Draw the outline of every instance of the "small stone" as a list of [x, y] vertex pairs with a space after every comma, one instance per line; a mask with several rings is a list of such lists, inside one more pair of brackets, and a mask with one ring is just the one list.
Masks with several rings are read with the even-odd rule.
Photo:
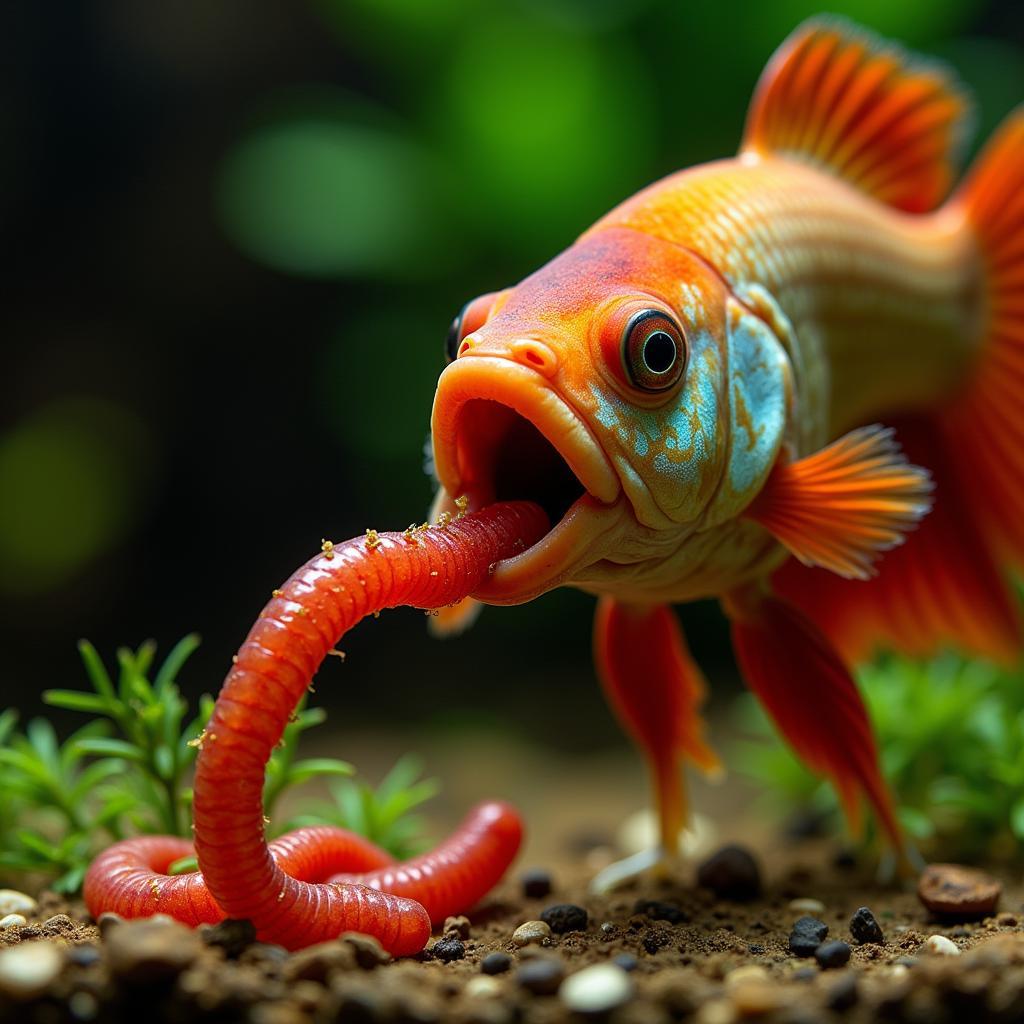
[[849, 928], [852, 938], [859, 944], [884, 944], [884, 936], [881, 928], [871, 910], [866, 907], [860, 907], [851, 917]]
[[794, 955], [801, 957], [808, 957], [813, 956], [816, 949], [825, 939], [828, 933], [828, 926], [823, 922], [810, 916], [805, 916], [798, 919], [794, 924], [789, 937], [789, 948]]
[[780, 1007], [786, 998], [779, 987], [767, 981], [750, 978], [732, 986], [729, 990], [729, 995], [733, 1008], [743, 1017], [760, 1017], [771, 1013]]
[[561, 1002], [570, 1010], [581, 1014], [592, 1015], [606, 1014], [628, 1002], [634, 991], [634, 984], [625, 971], [612, 964], [597, 964], [583, 969], [564, 979], [558, 991]]
[[124, 923], [125, 919], [119, 915], [113, 912], [104, 912], [98, 917], [96, 922], [102, 937], [106, 939], [110, 931]]
[[541, 920], [549, 926], [553, 933], [562, 934], [571, 931], [581, 931], [586, 930], [589, 918], [588, 913], [584, 908], [574, 904], [556, 904], [545, 909], [540, 916]]
[[76, 966], [83, 967], [89, 967], [99, 962], [102, 958], [100, 951], [95, 945], [87, 944], [78, 944], [69, 946], [66, 953], [68, 961]]
[[606, 922], [601, 923], [600, 928], [603, 935], [610, 936], [616, 934], [618, 930], [616, 925], [612, 922]]
[[751, 981], [767, 981], [769, 976], [764, 967], [754, 964], [746, 964], [732, 970], [725, 976], [725, 983], [728, 988]]
[[510, 969], [512, 962], [512, 958], [506, 953], [498, 951], [486, 955], [482, 960], [480, 966], [483, 973], [489, 975], [495, 975], [505, 973]]
[[1001, 893], [1001, 883], [979, 870], [952, 864], [935, 864], [927, 866], [918, 881], [918, 898], [927, 909], [938, 916], [961, 919], [978, 919], [995, 913]]
[[249, 920], [225, 919], [217, 924], [204, 928], [201, 933], [204, 942], [209, 946], [222, 949], [228, 959], [237, 959], [247, 948], [256, 942], [256, 929]]
[[478, 975], [469, 979], [463, 989], [465, 996], [472, 998], [496, 998], [503, 996], [503, 986], [492, 977]]
[[0, 917], [15, 913], [30, 917], [35, 914], [38, 906], [37, 901], [30, 896], [17, 890], [9, 889], [0, 889]]
[[933, 954], [955, 956], [961, 955], [961, 950], [948, 937], [938, 934], [934, 934], [927, 939], [923, 944], [921, 948], [925, 951]]
[[195, 931], [163, 916], [146, 919], [126, 921], [109, 931], [105, 938], [105, 953], [110, 972], [129, 985], [146, 985], [177, 977], [199, 957], [202, 949], [201, 939]]
[[615, 956], [612, 962], [621, 969], [627, 972], [632, 972], [636, 970], [640, 963], [634, 955], [627, 953], [622, 953]]
[[789, 901], [788, 908], [791, 912], [810, 915], [820, 915], [825, 913], [826, 907], [821, 901], [813, 898], [797, 898]]
[[853, 971], [844, 973], [826, 992], [826, 1003], [830, 1009], [838, 1011], [845, 1011], [857, 1004], [859, 998], [858, 983], [856, 975]]
[[15, 1001], [28, 1001], [41, 996], [58, 977], [64, 964], [64, 953], [57, 944], [46, 942], [31, 942], [11, 947], [0, 952], [0, 993]]
[[697, 877], [698, 884], [712, 890], [719, 896], [738, 901], [747, 901], [755, 898], [761, 891], [760, 871], [756, 860], [749, 851], [739, 845], [730, 845], [722, 848], [699, 866]]
[[442, 934], [446, 936], [453, 934], [464, 940], [470, 938], [471, 924], [468, 918], [463, 915], [457, 916], [450, 916], [445, 919], [442, 930]]
[[545, 921], [531, 920], [524, 923], [516, 928], [512, 935], [512, 942], [519, 947], [542, 943], [545, 939], [550, 938], [552, 931], [550, 927]]
[[360, 932], [350, 931], [341, 933], [338, 940], [342, 947], [350, 951], [356, 966], [364, 970], [371, 970], [391, 962], [392, 956], [383, 948], [378, 940], [372, 936]]
[[446, 963], [464, 959], [465, 955], [465, 947], [461, 939], [456, 934], [446, 935], [434, 943], [429, 950], [433, 957]]
[[674, 924], [684, 923], [689, 920], [689, 916], [675, 903], [665, 901], [638, 899], [635, 904], [633, 910], [634, 914], [641, 914], [653, 920], [662, 920]]
[[834, 940], [820, 944], [814, 952], [815, 958], [822, 969], [833, 969], [845, 966], [849, 962], [851, 954], [851, 948], [847, 943], [840, 940]]
[[525, 871], [521, 876], [521, 884], [524, 897], [532, 899], [547, 897], [551, 892], [553, 887], [551, 874], [544, 869], [535, 868]]
[[520, 966], [515, 975], [516, 981], [520, 987], [536, 995], [551, 995], [557, 991], [565, 975], [564, 968], [561, 962], [550, 957], [537, 957]]
[[22, 914], [16, 913], [10, 913], [0, 919], [0, 930], [16, 927], [22, 927], [28, 924], [27, 920]]

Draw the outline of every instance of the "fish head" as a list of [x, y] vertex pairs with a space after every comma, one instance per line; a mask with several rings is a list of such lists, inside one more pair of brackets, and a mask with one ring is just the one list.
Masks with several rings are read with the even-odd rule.
[[[610, 589], [622, 561], [657, 560], [657, 551], [670, 552], [704, 523], [725, 520], [753, 498], [777, 453], [780, 429], [774, 422], [766, 427], [772, 442], [752, 447], [737, 433], [735, 399], [746, 402], [747, 382], [734, 387], [731, 373], [737, 330], [753, 315], [739, 305], [724, 280], [698, 256], [681, 246], [627, 229], [606, 229], [589, 235], [518, 285], [471, 302], [453, 325], [448, 352], [455, 357], [439, 378], [432, 416], [433, 463], [440, 483], [449, 496], [466, 495], [471, 511], [499, 500], [530, 499], [545, 507], [553, 527], [535, 546], [499, 564], [477, 598], [494, 603], [517, 603], [561, 584], [607, 577]], [[738, 410], [744, 427], [760, 437], [766, 430], [750, 422], [784, 394], [777, 375], [759, 382], [755, 407]], [[765, 357], [781, 373], [778, 352]]]

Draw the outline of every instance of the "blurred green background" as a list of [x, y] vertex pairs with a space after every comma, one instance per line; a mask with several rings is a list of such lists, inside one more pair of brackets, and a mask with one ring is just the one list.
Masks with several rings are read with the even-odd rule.
[[[205, 641], [181, 683], [193, 694], [215, 688], [268, 592], [327, 538], [404, 525], [425, 512], [432, 492], [422, 468], [430, 405], [447, 325], [466, 298], [513, 283], [554, 254], [614, 203], [674, 168], [734, 153], [755, 79], [776, 44], [817, 6], [806, 1], [687, 3], [676, 0], [234, 0], [112, 3], [24, 3], [5, 7], [0, 43], [0, 208], [7, 256], [2, 318], [4, 400], [0, 412], [0, 613], [5, 703], [35, 714], [40, 689], [81, 680], [74, 640], [87, 635], [104, 654], [152, 635], [166, 648], [186, 631], [199, 630]], [[348, 663], [330, 668], [317, 700], [345, 710], [344, 723], [494, 721], [566, 748], [608, 743], [617, 734], [593, 683], [589, 659], [590, 599], [559, 592], [520, 609], [490, 610], [466, 638], [442, 643], [428, 639], [422, 616], [402, 611], [367, 624], [346, 641]], [[1024, 96], [1024, 4], [973, 0], [850, 0], [830, 7], [954, 65], [978, 96], [980, 137]], [[723, 627], [712, 606], [684, 610], [695, 651], [714, 681], [733, 678]]]

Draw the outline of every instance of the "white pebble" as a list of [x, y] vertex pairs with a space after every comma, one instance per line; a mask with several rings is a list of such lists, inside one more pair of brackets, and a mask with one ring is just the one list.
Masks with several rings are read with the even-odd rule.
[[60, 973], [64, 959], [62, 950], [52, 943], [34, 942], [15, 946], [0, 952], [0, 992], [16, 1000], [31, 1000], [43, 994]]
[[495, 998], [502, 996], [503, 990], [501, 983], [491, 976], [479, 975], [471, 978], [464, 987], [464, 995], [470, 998]]
[[764, 967], [756, 964], [747, 964], [734, 969], [726, 975], [725, 981], [726, 987], [734, 987], [752, 981], [760, 982], [767, 981], [769, 976]]
[[633, 994], [634, 988], [632, 980], [626, 972], [613, 964], [598, 964], [581, 970], [565, 979], [559, 989], [559, 998], [570, 1010], [583, 1014], [599, 1014], [609, 1012], [627, 1002]]
[[513, 943], [519, 947], [524, 947], [534, 943], [540, 943], [551, 936], [551, 929], [545, 922], [538, 920], [532, 920], [524, 923], [515, 929], [512, 936]]
[[27, 925], [27, 920], [22, 914], [16, 913], [10, 913], [0, 919], [0, 929], [5, 929], [15, 927], [21, 927]]
[[33, 898], [22, 892], [11, 889], [0, 889], [0, 917], [17, 913], [28, 917], [35, 913], [38, 905]]
[[819, 900], [812, 898], [798, 898], [790, 901], [788, 905], [789, 910], [793, 912], [803, 914], [820, 915], [824, 913], [826, 909], [825, 904]]
[[957, 956], [961, 954], [961, 950], [948, 937], [938, 934], [934, 934], [927, 939], [923, 945], [924, 950], [932, 953], [944, 955], [953, 955]]

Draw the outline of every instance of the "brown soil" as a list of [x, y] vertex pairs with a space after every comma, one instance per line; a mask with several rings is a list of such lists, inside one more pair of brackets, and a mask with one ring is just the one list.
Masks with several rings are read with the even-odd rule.
[[[621, 1024], [685, 1020], [719, 1024], [747, 1018], [769, 1021], [946, 1021], [970, 1013], [972, 1020], [1024, 1020], [1024, 928], [1017, 917], [1024, 889], [1007, 883], [999, 915], [975, 923], [944, 924], [931, 920], [913, 893], [877, 885], [863, 868], [840, 868], [829, 862], [827, 844], [794, 847], [787, 864], [776, 865], [762, 897], [745, 904], [726, 902], [690, 884], [646, 881], [604, 898], [587, 893], [594, 855], [583, 854], [549, 865], [556, 885], [543, 899], [525, 899], [515, 876], [472, 913], [463, 958], [446, 963], [430, 956], [377, 966], [371, 950], [334, 943], [290, 957], [277, 948], [242, 943], [230, 954], [167, 925], [166, 954], [158, 952], [155, 965], [132, 960], [133, 937], [119, 952], [109, 947], [112, 934], [131, 925], [114, 924], [101, 934], [79, 905], [45, 893], [30, 925], [0, 933], [3, 945], [46, 941], [65, 948], [65, 967], [43, 994], [0, 1002], [0, 1021], [113, 1021], [248, 1020], [269, 1024], [329, 1021], [451, 1021], [485, 1024], [578, 1020], [558, 994], [532, 994], [521, 982], [522, 965], [542, 957], [557, 961], [566, 974], [625, 955], [634, 959], [632, 998], [604, 1017]], [[849, 940], [849, 917], [860, 906], [870, 906], [885, 934], [884, 945], [855, 946], [848, 967], [830, 971], [788, 952], [788, 933], [801, 911], [789, 907], [792, 898], [816, 898], [825, 904], [829, 938]], [[519, 950], [510, 939], [515, 927], [556, 903], [576, 903], [589, 911], [589, 926]], [[511, 955], [510, 969], [481, 983], [481, 960], [495, 950]], [[965, 955], [945, 956], [923, 952], [922, 943], [935, 933], [948, 936]], [[654, 912], [679, 912], [677, 924], [636, 912], [638, 899], [668, 904]]]

